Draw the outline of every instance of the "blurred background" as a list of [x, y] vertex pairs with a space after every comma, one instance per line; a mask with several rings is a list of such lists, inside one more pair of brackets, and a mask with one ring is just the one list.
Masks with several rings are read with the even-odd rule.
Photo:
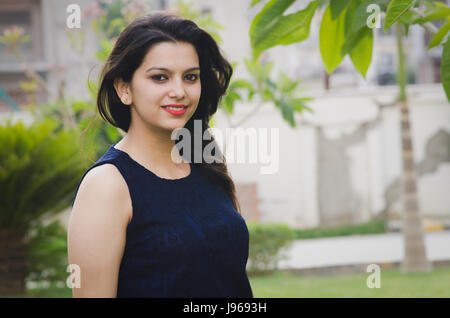
[[[96, 112], [96, 87], [98, 74], [120, 31], [136, 17], [154, 10], [165, 10], [191, 19], [214, 36], [225, 56], [234, 66], [232, 83], [210, 125], [216, 128], [278, 129], [280, 140], [267, 146], [278, 159], [278, 169], [272, 174], [261, 174], [262, 163], [240, 163], [227, 157], [229, 170], [236, 184], [238, 198], [250, 232], [249, 273], [255, 297], [450, 297], [450, 273], [450, 46], [447, 38], [450, 27], [450, 1], [326, 1], [285, 1], [229, 0], [225, 1], [113, 0], [0, 0], [0, 226], [0, 297], [71, 297], [71, 289], [67, 287], [67, 228], [71, 202], [82, 173], [122, 136], [122, 132], [106, 124]], [[381, 288], [370, 288], [368, 264], [377, 264], [381, 271]], [[370, 4], [378, 6], [374, 11], [367, 10]], [[392, 3], [403, 9], [396, 12]]]

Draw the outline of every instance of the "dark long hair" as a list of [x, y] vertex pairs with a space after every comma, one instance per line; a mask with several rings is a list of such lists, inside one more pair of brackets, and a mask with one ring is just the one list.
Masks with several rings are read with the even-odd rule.
[[[197, 26], [193, 21], [171, 14], [160, 12], [153, 12], [136, 19], [125, 28], [119, 36], [112, 51], [109, 56], [101, 73], [99, 81], [99, 89], [97, 99], [97, 108], [103, 119], [126, 132], [128, 131], [131, 119], [130, 108], [122, 103], [115, 90], [113, 85], [115, 78], [121, 78], [126, 82], [130, 82], [135, 71], [139, 67], [150, 48], [154, 45], [161, 42], [184, 42], [192, 44], [195, 48], [198, 55], [200, 67], [201, 95], [197, 109], [185, 126], [190, 131], [191, 141], [191, 155], [200, 149], [194, 149], [194, 120], [201, 120], [202, 125], [202, 136], [209, 127], [210, 118], [217, 110], [219, 101], [227, 90], [233, 70], [229, 62], [223, 57], [215, 40], [206, 32]], [[236, 195], [235, 185], [228, 172], [225, 159], [212, 135], [207, 132], [211, 139], [206, 141], [201, 138], [202, 142], [201, 150], [203, 155], [203, 148], [211, 142], [215, 143], [216, 152], [213, 157], [220, 158], [219, 162], [206, 163], [202, 155], [198, 156], [202, 158], [200, 163], [192, 162], [197, 168], [213, 182], [221, 187], [229, 197], [237, 211], [241, 213], [239, 204]]]

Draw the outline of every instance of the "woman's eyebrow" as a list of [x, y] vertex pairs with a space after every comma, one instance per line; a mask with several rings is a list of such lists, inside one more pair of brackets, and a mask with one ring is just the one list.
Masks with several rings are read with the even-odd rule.
[[[172, 71], [168, 69], [163, 67], [152, 67], [148, 69], [147, 68], [146, 73], [152, 70], [160, 70], [165, 71], [169, 73]], [[200, 68], [198, 67], [192, 67], [188, 69], [184, 72], [196, 71], [194, 70], [200, 70]]]

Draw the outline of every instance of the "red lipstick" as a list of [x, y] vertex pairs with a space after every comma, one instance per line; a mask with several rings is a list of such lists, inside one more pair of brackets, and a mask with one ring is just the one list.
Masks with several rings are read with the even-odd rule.
[[185, 113], [187, 109], [188, 106], [187, 105], [177, 104], [169, 104], [171, 105], [166, 105], [162, 106], [163, 109], [169, 113], [173, 115], [181, 115]]

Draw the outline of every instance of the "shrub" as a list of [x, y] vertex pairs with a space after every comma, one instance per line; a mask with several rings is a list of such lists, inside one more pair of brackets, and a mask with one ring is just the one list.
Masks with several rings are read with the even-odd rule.
[[77, 130], [63, 129], [56, 130], [59, 121], [48, 119], [35, 121], [28, 127], [21, 122], [13, 123], [8, 120], [5, 125], [0, 125], [0, 193], [0, 251], [0, 294], [23, 294], [25, 287], [25, 280], [29, 272], [29, 231], [40, 226], [43, 219], [48, 217], [55, 216], [70, 205], [78, 182], [89, 163], [84, 160], [80, 154], [80, 148]]
[[55, 220], [49, 224], [39, 227], [30, 233], [29, 257], [30, 261], [30, 272], [27, 281], [53, 283], [65, 283], [66, 280], [70, 273], [66, 271], [68, 265], [67, 252], [67, 232], [65, 227], [61, 224], [59, 220]]
[[295, 237], [295, 231], [285, 224], [278, 224], [274, 223], [270, 224], [248, 223], [248, 227], [250, 236], [248, 266], [247, 270], [250, 275], [260, 274], [267, 271], [276, 270], [278, 262], [286, 257], [284, 254], [284, 250], [290, 245]]

